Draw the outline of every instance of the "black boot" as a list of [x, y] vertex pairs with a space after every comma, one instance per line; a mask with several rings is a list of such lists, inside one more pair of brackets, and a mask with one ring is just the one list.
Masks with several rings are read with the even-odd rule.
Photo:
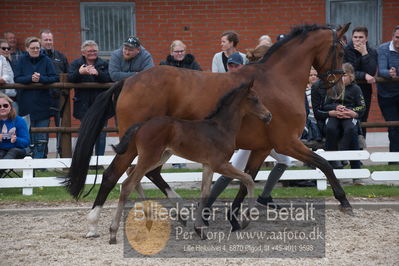
[[332, 168], [337, 169], [343, 169], [344, 166], [342, 165], [341, 161], [331, 161], [329, 162], [332, 167]]

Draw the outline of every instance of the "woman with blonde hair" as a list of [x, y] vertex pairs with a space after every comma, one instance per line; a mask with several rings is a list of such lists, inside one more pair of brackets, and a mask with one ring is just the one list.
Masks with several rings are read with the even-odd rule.
[[182, 68], [184, 68], [196, 70], [202, 70], [200, 66], [193, 55], [188, 53], [187, 55], [186, 50], [186, 45], [180, 40], [174, 40], [170, 46], [170, 53], [166, 58], [166, 60], [160, 62], [160, 65], [168, 65], [177, 67]]
[[[338, 98], [335, 99], [328, 96], [326, 98], [324, 104], [319, 112], [326, 117], [325, 128], [326, 141], [325, 146], [325, 151], [335, 151], [339, 150], [338, 142], [341, 141], [340, 146], [341, 150], [358, 150], [359, 148], [358, 136], [359, 126], [359, 120], [362, 116], [366, 108], [365, 103], [361, 89], [355, 82], [355, 71], [353, 67], [350, 63], [345, 63], [341, 66], [344, 72], [344, 76], [342, 77], [345, 88]], [[350, 161], [351, 168], [360, 168], [360, 161]], [[340, 164], [332, 160], [330, 163], [334, 168], [341, 168]]]
[[[30, 144], [29, 131], [25, 121], [23, 118], [17, 115], [15, 109], [12, 104], [13, 100], [8, 96], [0, 92], [0, 126], [1, 130], [0, 135], [0, 159], [10, 159], [23, 158], [26, 154], [26, 150]], [[0, 178], [3, 174], [5, 170], [0, 170]]]

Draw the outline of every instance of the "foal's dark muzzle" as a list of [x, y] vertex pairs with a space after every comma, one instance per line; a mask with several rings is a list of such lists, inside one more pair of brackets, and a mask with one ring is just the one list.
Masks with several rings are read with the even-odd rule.
[[265, 115], [262, 119], [262, 120], [264, 123], [269, 124], [272, 118], [272, 115], [269, 111], [269, 113]]

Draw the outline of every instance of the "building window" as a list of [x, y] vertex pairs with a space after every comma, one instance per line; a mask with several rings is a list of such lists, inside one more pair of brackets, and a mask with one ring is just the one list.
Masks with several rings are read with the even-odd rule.
[[105, 56], [109, 56], [112, 51], [119, 48], [126, 38], [131, 35], [135, 35], [135, 4], [131, 2], [128, 3], [116, 2], [109, 3], [105, 2], [82, 2], [80, 5], [82, 41], [89, 40], [93, 40], [98, 43], [100, 51], [99, 55]]
[[377, 48], [381, 41], [381, 21], [382, 15], [381, 4], [381, 0], [349, 0], [351, 1], [343, 0], [326, 0], [326, 8], [327, 22], [336, 25], [340, 25], [351, 22], [350, 28], [346, 34], [347, 39], [351, 41], [352, 31], [355, 26], [366, 26], [368, 29], [368, 42], [371, 47]]

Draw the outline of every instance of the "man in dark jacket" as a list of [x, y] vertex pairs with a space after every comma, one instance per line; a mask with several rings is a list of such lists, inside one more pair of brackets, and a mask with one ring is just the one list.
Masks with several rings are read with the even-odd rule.
[[[44, 53], [40, 48], [40, 43], [38, 38], [34, 37], [28, 37], [25, 42], [27, 53], [24, 53], [17, 62], [14, 73], [14, 82], [19, 83], [27, 84], [34, 83], [49, 83], [58, 82], [59, 78], [52, 62]], [[28, 89], [24, 90], [18, 90], [17, 99], [19, 106], [19, 115], [22, 116], [30, 115], [30, 122], [31, 127], [48, 127], [49, 125], [51, 101], [49, 90], [37, 89]], [[48, 138], [48, 133], [33, 133], [31, 139], [34, 145], [33, 152], [33, 158], [45, 158], [45, 152], [47, 148]]]
[[[60, 52], [54, 49], [54, 40], [53, 35], [50, 30], [46, 29], [40, 32], [40, 39], [41, 45], [43, 49], [46, 54], [52, 61], [56, 69], [57, 74], [64, 73], [68, 73], [68, 69], [69, 65], [66, 56]], [[61, 90], [58, 88], [51, 88], [50, 91], [51, 101], [51, 105], [50, 109], [51, 113], [51, 117], [54, 117], [55, 126], [58, 127], [60, 126], [61, 118], [62, 114], [61, 113], [60, 99], [61, 95]], [[61, 153], [60, 138], [60, 134], [57, 133], [57, 151], [60, 155]], [[66, 97], [70, 95], [65, 95]]]
[[[103, 83], [111, 81], [108, 69], [108, 63], [104, 60], [98, 57], [98, 46], [96, 42], [91, 40], [86, 40], [81, 47], [82, 56], [71, 63], [68, 75], [68, 81], [73, 82], [99, 82]], [[74, 104], [73, 116], [78, 120], [82, 120], [87, 111], [94, 102], [97, 96], [106, 89], [80, 88], [75, 88], [75, 97], [73, 98]], [[106, 138], [105, 132], [102, 132], [96, 144], [95, 151], [95, 155], [104, 155], [105, 150]], [[103, 125], [106, 126], [107, 122]]]
[[[367, 40], [368, 40], [368, 29], [362, 26], [358, 26], [353, 29], [352, 34], [352, 39], [346, 47], [345, 46], [344, 62], [348, 62], [352, 64], [355, 70], [355, 76], [356, 80], [361, 80], [367, 82], [358, 84], [362, 91], [365, 100], [366, 108], [365, 112], [361, 119], [362, 122], [366, 122], [368, 118], [370, 108], [372, 93], [372, 84], [376, 82], [374, 76], [376, 75], [377, 67], [377, 53], [375, 49], [369, 47]], [[364, 127], [363, 132], [363, 136], [366, 137], [366, 130]]]

